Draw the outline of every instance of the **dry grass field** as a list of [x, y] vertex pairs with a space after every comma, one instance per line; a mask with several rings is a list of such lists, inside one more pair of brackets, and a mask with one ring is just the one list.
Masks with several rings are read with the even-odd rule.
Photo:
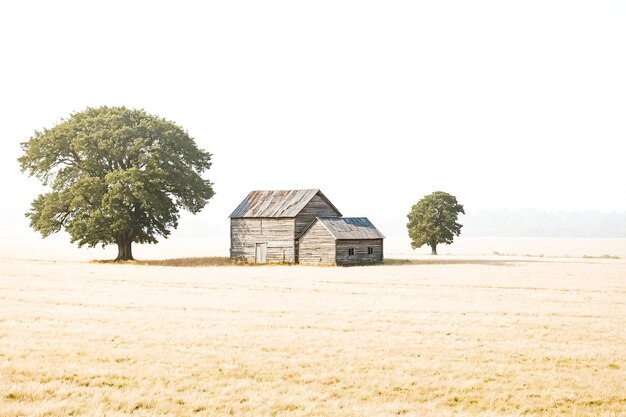
[[626, 416], [626, 261], [619, 260], [549, 259], [421, 265], [393, 265], [347, 268], [223, 266], [198, 268], [0, 260], [0, 416], [414, 416]]

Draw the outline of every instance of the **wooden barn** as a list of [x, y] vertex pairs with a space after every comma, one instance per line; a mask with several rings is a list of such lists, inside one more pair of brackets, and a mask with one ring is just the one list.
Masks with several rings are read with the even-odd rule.
[[286, 190], [252, 191], [239, 205], [230, 216], [231, 228], [231, 258], [252, 263], [280, 262], [297, 263], [298, 259], [297, 239], [304, 228], [318, 216], [341, 216], [341, 214], [319, 189], [308, 189], [306, 190]]
[[[281, 190], [251, 191], [230, 216], [231, 228], [231, 258], [251, 263], [297, 263], [334, 264], [345, 265], [378, 262], [383, 260], [382, 234], [365, 218], [343, 218], [340, 212], [319, 189]], [[301, 241], [306, 242], [306, 249], [303, 253], [300, 248]], [[300, 259], [301, 252], [304, 258]]]
[[299, 238], [299, 263], [321, 264], [352, 265], [383, 262], [383, 241], [384, 237], [367, 218], [325, 217], [318, 217], [305, 228]]

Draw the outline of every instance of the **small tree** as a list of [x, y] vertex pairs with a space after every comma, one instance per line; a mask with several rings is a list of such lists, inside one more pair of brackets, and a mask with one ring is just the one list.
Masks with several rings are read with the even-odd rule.
[[70, 117], [52, 128], [39, 132], [21, 145], [24, 153], [19, 159], [22, 171], [41, 180], [44, 185], [50, 185], [52, 191], [39, 195], [33, 202], [30, 210], [26, 215], [32, 228], [41, 233], [44, 237], [64, 229], [70, 234], [72, 242], [89, 246], [116, 244], [118, 248], [117, 260], [133, 260], [131, 243], [157, 243], [157, 236], [167, 237], [177, 227], [180, 208], [195, 213], [199, 212], [214, 194], [211, 182], [200, 175], [211, 167], [211, 154], [197, 148], [193, 139], [177, 124], [139, 110], [128, 109], [124, 107], [101, 107], [87, 109]]
[[451, 244], [455, 236], [459, 236], [462, 225], [457, 222], [458, 214], [461, 213], [465, 214], [463, 206], [457, 202], [456, 197], [444, 192], [438, 191], [424, 197], [417, 203], [413, 205], [408, 217], [409, 221], [407, 225], [409, 235], [413, 250], [424, 245], [430, 245], [433, 255], [437, 255], [437, 244]]

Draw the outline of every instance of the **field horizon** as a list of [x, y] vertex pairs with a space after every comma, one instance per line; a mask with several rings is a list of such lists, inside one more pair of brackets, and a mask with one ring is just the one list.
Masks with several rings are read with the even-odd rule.
[[[460, 236], [450, 245], [442, 245], [438, 247], [440, 257], [483, 257], [488, 256], [584, 258], [582, 257], [618, 257], [626, 260], [626, 238], [536, 238], [514, 237], [482, 237]], [[69, 242], [69, 237], [63, 233], [43, 239], [34, 234], [29, 238], [0, 238], [0, 259], [22, 259], [60, 261], [82, 261], [114, 259], [117, 253], [117, 248], [113, 246], [90, 248], [79, 248]], [[133, 245], [134, 258], [152, 260], [195, 257], [229, 257], [229, 238], [222, 236], [201, 238], [176, 238], [164, 239], [155, 245]], [[430, 249], [426, 247], [412, 250], [408, 236], [388, 236], [384, 242], [384, 258], [405, 259], [416, 259], [431, 258]]]

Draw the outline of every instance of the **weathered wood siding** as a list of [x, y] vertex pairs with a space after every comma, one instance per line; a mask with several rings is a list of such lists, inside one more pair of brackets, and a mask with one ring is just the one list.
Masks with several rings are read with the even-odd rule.
[[274, 263], [286, 262], [291, 263], [295, 262], [294, 231], [294, 218], [231, 218], [231, 246], [230, 251], [232, 259], [236, 259], [251, 263], [255, 262], [256, 243], [267, 243], [267, 263]]
[[302, 231], [311, 221], [317, 217], [326, 217], [339, 216], [340, 214], [321, 197], [317, 194], [312, 198], [298, 214], [295, 219], [295, 237], [297, 238]]
[[[336, 245], [336, 254], [335, 256], [337, 265], [354, 265], [383, 262], [383, 239], [376, 239], [374, 240], [337, 240]], [[373, 247], [373, 254], [368, 254], [368, 247]], [[354, 247], [354, 255], [349, 255], [349, 249]]]
[[335, 264], [335, 237], [318, 221], [301, 236], [299, 243], [299, 263], [306, 264]]

